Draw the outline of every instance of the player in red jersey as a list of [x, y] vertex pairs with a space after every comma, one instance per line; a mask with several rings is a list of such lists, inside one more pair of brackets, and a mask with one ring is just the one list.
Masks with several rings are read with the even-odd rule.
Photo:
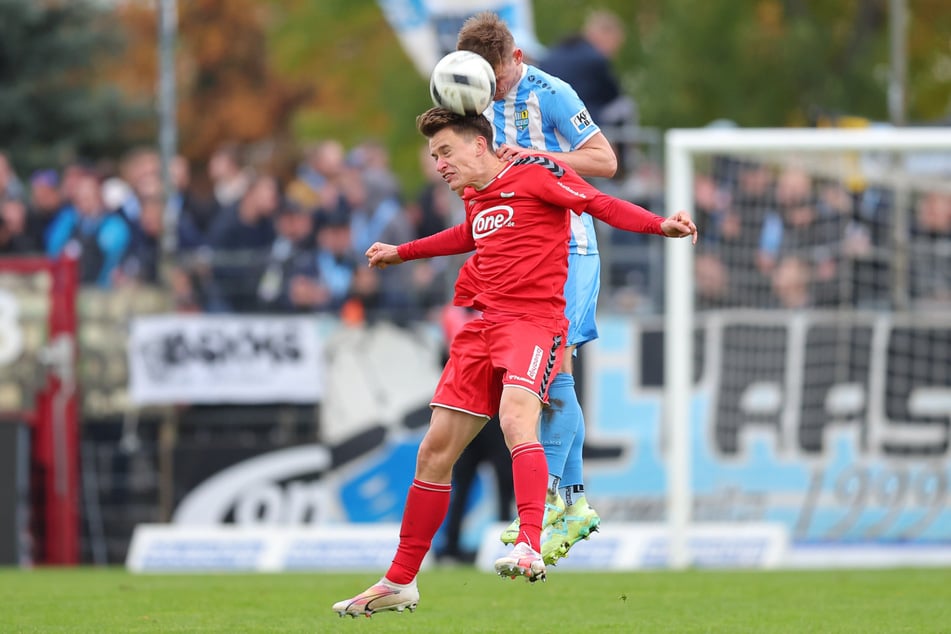
[[515, 549], [494, 564], [500, 576], [524, 576], [531, 581], [545, 579], [545, 565], [539, 553], [541, 526], [548, 475], [545, 455], [535, 432], [553, 372], [559, 366], [567, 324], [563, 291], [567, 274], [569, 210], [585, 211], [622, 230], [676, 237], [697, 236], [696, 226], [686, 212], [679, 212], [665, 219], [631, 203], [604, 194], [549, 156], [527, 156], [508, 163], [494, 155], [491, 124], [482, 115], [463, 116], [435, 107], [417, 117], [417, 128], [427, 138], [438, 172], [454, 191], [463, 191], [466, 221], [439, 233], [400, 245], [374, 243], [366, 253], [370, 266], [381, 268], [414, 259], [474, 252], [464, 264], [457, 279], [453, 303], [480, 311], [482, 316], [469, 322], [452, 341], [448, 360], [433, 397], [431, 424], [419, 447], [415, 476], [407, 497], [397, 552], [386, 575], [367, 591], [332, 606], [341, 615], [371, 614], [377, 611], [415, 609], [419, 598], [415, 577], [449, 506], [452, 467], [466, 446], [492, 416], [498, 414], [503, 434], [511, 453], [516, 504], [521, 526]]

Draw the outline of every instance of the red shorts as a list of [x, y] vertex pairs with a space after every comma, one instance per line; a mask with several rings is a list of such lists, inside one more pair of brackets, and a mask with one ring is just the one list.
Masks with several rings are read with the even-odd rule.
[[525, 389], [535, 394], [542, 402], [547, 404], [548, 389], [561, 360], [566, 329], [566, 320], [555, 320], [549, 323], [515, 319], [502, 321], [487, 320], [484, 316], [466, 323], [453, 339], [448, 360], [438, 384], [431, 404], [490, 418], [497, 415], [503, 386], [513, 386]]

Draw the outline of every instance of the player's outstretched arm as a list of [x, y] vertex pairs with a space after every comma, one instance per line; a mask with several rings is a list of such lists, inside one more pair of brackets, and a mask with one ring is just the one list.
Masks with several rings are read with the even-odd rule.
[[688, 213], [684, 211], [680, 211], [664, 219], [661, 225], [661, 229], [666, 237], [680, 238], [692, 235], [692, 244], [696, 244], [698, 240], [698, 233], [696, 225]]
[[466, 253], [475, 249], [475, 244], [468, 225], [464, 222], [434, 234], [396, 246], [379, 242], [375, 243], [367, 250], [368, 266], [382, 269], [389, 265], [398, 264], [406, 261]]
[[390, 265], [400, 264], [404, 261], [398, 254], [397, 246], [385, 243], [376, 242], [368, 248], [365, 255], [368, 259], [368, 267], [374, 268], [383, 269]]

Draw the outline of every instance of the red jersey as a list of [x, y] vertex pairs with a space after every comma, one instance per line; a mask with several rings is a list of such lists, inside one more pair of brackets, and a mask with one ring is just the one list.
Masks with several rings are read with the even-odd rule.
[[563, 292], [568, 266], [569, 209], [588, 213], [618, 228], [636, 232], [662, 234], [660, 227], [663, 218], [638, 206], [602, 193], [584, 180], [572, 169], [547, 156], [537, 155], [519, 159], [509, 164], [481, 189], [466, 188], [463, 197], [466, 210], [466, 221], [439, 233], [400, 245], [397, 252], [403, 261], [408, 260], [476, 251], [462, 266], [456, 282], [453, 304], [473, 308], [488, 314], [532, 317], [557, 320], [564, 317], [565, 303]]

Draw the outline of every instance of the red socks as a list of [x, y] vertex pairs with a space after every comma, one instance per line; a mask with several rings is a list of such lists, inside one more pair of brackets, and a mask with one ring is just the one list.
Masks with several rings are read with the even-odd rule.
[[520, 531], [517, 543], [526, 542], [536, 551], [540, 553], [541, 529], [545, 508], [544, 504], [548, 479], [547, 463], [543, 447], [539, 442], [519, 444], [511, 449], [515, 499], [520, 521]]
[[431, 547], [432, 541], [447, 514], [450, 501], [451, 484], [432, 483], [414, 479], [407, 496], [400, 532], [400, 542], [392, 564], [386, 575], [387, 579], [396, 584], [410, 584], [416, 576], [425, 556]]
[[[414, 580], [438, 530], [447, 514], [450, 500], [451, 484], [432, 483], [414, 479], [407, 496], [401, 527], [399, 545], [391, 566], [386, 574], [386, 579], [397, 584], [409, 584]], [[544, 514], [544, 502], [548, 479], [547, 463], [542, 445], [537, 442], [520, 444], [511, 450], [515, 498], [520, 520], [520, 532], [517, 542], [526, 542], [535, 550], [540, 552], [541, 527]]]

